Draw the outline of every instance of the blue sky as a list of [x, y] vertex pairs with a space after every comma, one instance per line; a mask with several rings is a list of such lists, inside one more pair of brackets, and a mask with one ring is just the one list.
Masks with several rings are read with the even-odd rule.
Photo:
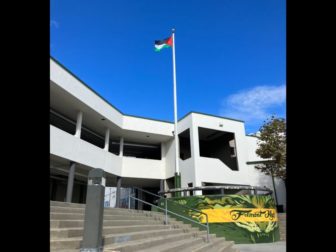
[[50, 54], [101, 95], [125, 114], [147, 117], [155, 119], [173, 121], [173, 90], [172, 53], [170, 48], [154, 53], [154, 40], [164, 39], [170, 36], [172, 27], [176, 29], [176, 63], [178, 110], [179, 119], [190, 111], [200, 112], [242, 120], [246, 123], [246, 134], [256, 132], [264, 120], [271, 115], [285, 117], [286, 105], [286, 8], [284, 0], [177, 0], [164, 1], [144, 0], [99, 0], [95, 1], [81, 0], [50, 0]]

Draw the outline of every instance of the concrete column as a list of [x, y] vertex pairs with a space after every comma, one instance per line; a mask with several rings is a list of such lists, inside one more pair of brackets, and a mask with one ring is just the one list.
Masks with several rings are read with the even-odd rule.
[[110, 193], [109, 196], [109, 207], [111, 207], [112, 203], [112, 189], [110, 186], [109, 190], [110, 188], [109, 193]]
[[89, 172], [88, 179], [88, 184], [86, 201], [84, 221], [83, 239], [80, 245], [80, 252], [99, 252], [103, 251], [103, 226], [104, 204], [104, 200], [106, 180], [106, 175], [103, 169], [94, 169]]
[[[203, 190], [195, 190], [194, 193], [194, 195], [203, 195]], [[203, 183], [197, 183], [197, 181], [194, 185], [194, 187], [203, 186]]]
[[120, 142], [120, 149], [119, 156], [123, 156], [124, 143], [124, 139], [125, 138], [121, 137]]
[[166, 145], [163, 143], [161, 143], [161, 158], [162, 162], [165, 162], [166, 156]]
[[194, 195], [203, 195], [201, 190], [195, 190], [194, 193]]
[[[169, 185], [167, 180], [163, 180], [164, 182], [164, 186], [165, 190], [167, 190], [171, 189]], [[166, 196], [167, 198], [171, 198], [172, 196], [172, 194], [171, 193], [167, 193]]]
[[160, 180], [160, 191], [164, 191], [165, 189], [165, 180]]
[[107, 151], [109, 150], [109, 142], [110, 130], [108, 127], [105, 132], [105, 143], [104, 150]]
[[221, 190], [221, 194], [224, 195], [224, 188], [219, 189]]
[[[142, 200], [143, 200], [143, 192], [140, 190], [138, 190], [138, 198]], [[138, 202], [138, 210], [143, 210], [143, 203], [139, 201]]]
[[66, 202], [72, 202], [72, 197], [74, 182], [75, 169], [76, 163], [72, 162], [70, 162], [70, 168], [68, 178], [67, 188], [66, 197]]
[[117, 182], [116, 197], [116, 206], [117, 208], [121, 207], [121, 203], [120, 199], [121, 193], [121, 187], [122, 177], [117, 176]]
[[81, 134], [82, 120], [83, 114], [80, 110], [77, 115], [76, 130], [75, 137], [76, 137], [80, 138]]
[[[190, 127], [190, 133], [191, 157], [193, 160], [193, 175], [192, 173], [193, 177], [191, 176], [189, 179], [193, 182], [193, 186], [199, 186], [202, 184], [198, 184], [198, 179], [199, 181], [197, 174], [198, 167], [200, 155], [199, 146], [198, 126], [199, 125], [194, 125], [194, 120], [192, 120]], [[193, 195], [202, 195], [202, 191], [195, 191], [194, 190]]]
[[[161, 180], [160, 181], [160, 190], [161, 192], [165, 191], [165, 183], [166, 185], [165, 181], [167, 181], [163, 179]], [[159, 196], [166, 197], [168, 196], [166, 194], [163, 194]]]

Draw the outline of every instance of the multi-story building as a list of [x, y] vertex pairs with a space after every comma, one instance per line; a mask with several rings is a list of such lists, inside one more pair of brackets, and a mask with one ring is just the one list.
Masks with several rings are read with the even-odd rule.
[[[174, 188], [175, 159], [174, 126], [172, 122], [151, 119], [124, 114], [112, 105], [58, 62], [51, 58], [50, 63], [50, 200], [81, 202], [85, 201], [87, 179], [88, 172], [94, 168], [102, 168], [107, 174], [106, 185], [128, 187], [137, 186], [157, 193], [163, 185], [165, 190]], [[218, 185], [245, 185], [266, 187], [273, 189], [272, 178], [263, 174], [254, 168], [255, 164], [262, 161], [255, 153], [258, 137], [246, 135], [243, 121], [195, 112], [191, 112], [179, 119], [177, 127], [179, 142], [179, 166], [181, 174], [181, 187], [188, 187]], [[285, 192], [285, 186], [282, 180], [275, 179], [278, 205], [286, 205]], [[202, 191], [196, 191], [195, 194], [202, 194]]]

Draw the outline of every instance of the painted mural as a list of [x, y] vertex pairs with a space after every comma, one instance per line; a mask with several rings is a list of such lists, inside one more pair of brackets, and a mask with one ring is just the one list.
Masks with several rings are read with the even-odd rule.
[[[208, 215], [210, 233], [215, 233], [219, 237], [223, 236], [228, 240], [232, 240], [236, 243], [261, 243], [274, 242], [280, 239], [278, 222], [274, 199], [271, 195], [207, 195], [203, 196], [196, 196], [172, 198], [168, 201], [168, 209], [185, 216], [189, 216], [202, 223], [206, 223], [205, 215], [178, 205], [183, 205], [195, 209], [200, 210]], [[159, 205], [164, 208], [164, 201], [160, 200]]]

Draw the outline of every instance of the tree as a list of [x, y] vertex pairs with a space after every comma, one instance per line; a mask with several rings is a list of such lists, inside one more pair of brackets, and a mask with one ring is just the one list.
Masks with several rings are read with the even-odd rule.
[[[273, 115], [271, 118], [264, 122], [260, 129], [260, 135], [257, 137], [259, 138], [258, 145], [256, 152], [257, 155], [266, 161], [255, 166], [255, 168], [266, 174], [272, 176], [273, 185], [275, 191], [274, 181], [274, 177], [282, 178], [286, 186], [286, 122], [284, 118], [275, 118]], [[276, 190], [275, 192], [275, 199], [276, 197]]]

